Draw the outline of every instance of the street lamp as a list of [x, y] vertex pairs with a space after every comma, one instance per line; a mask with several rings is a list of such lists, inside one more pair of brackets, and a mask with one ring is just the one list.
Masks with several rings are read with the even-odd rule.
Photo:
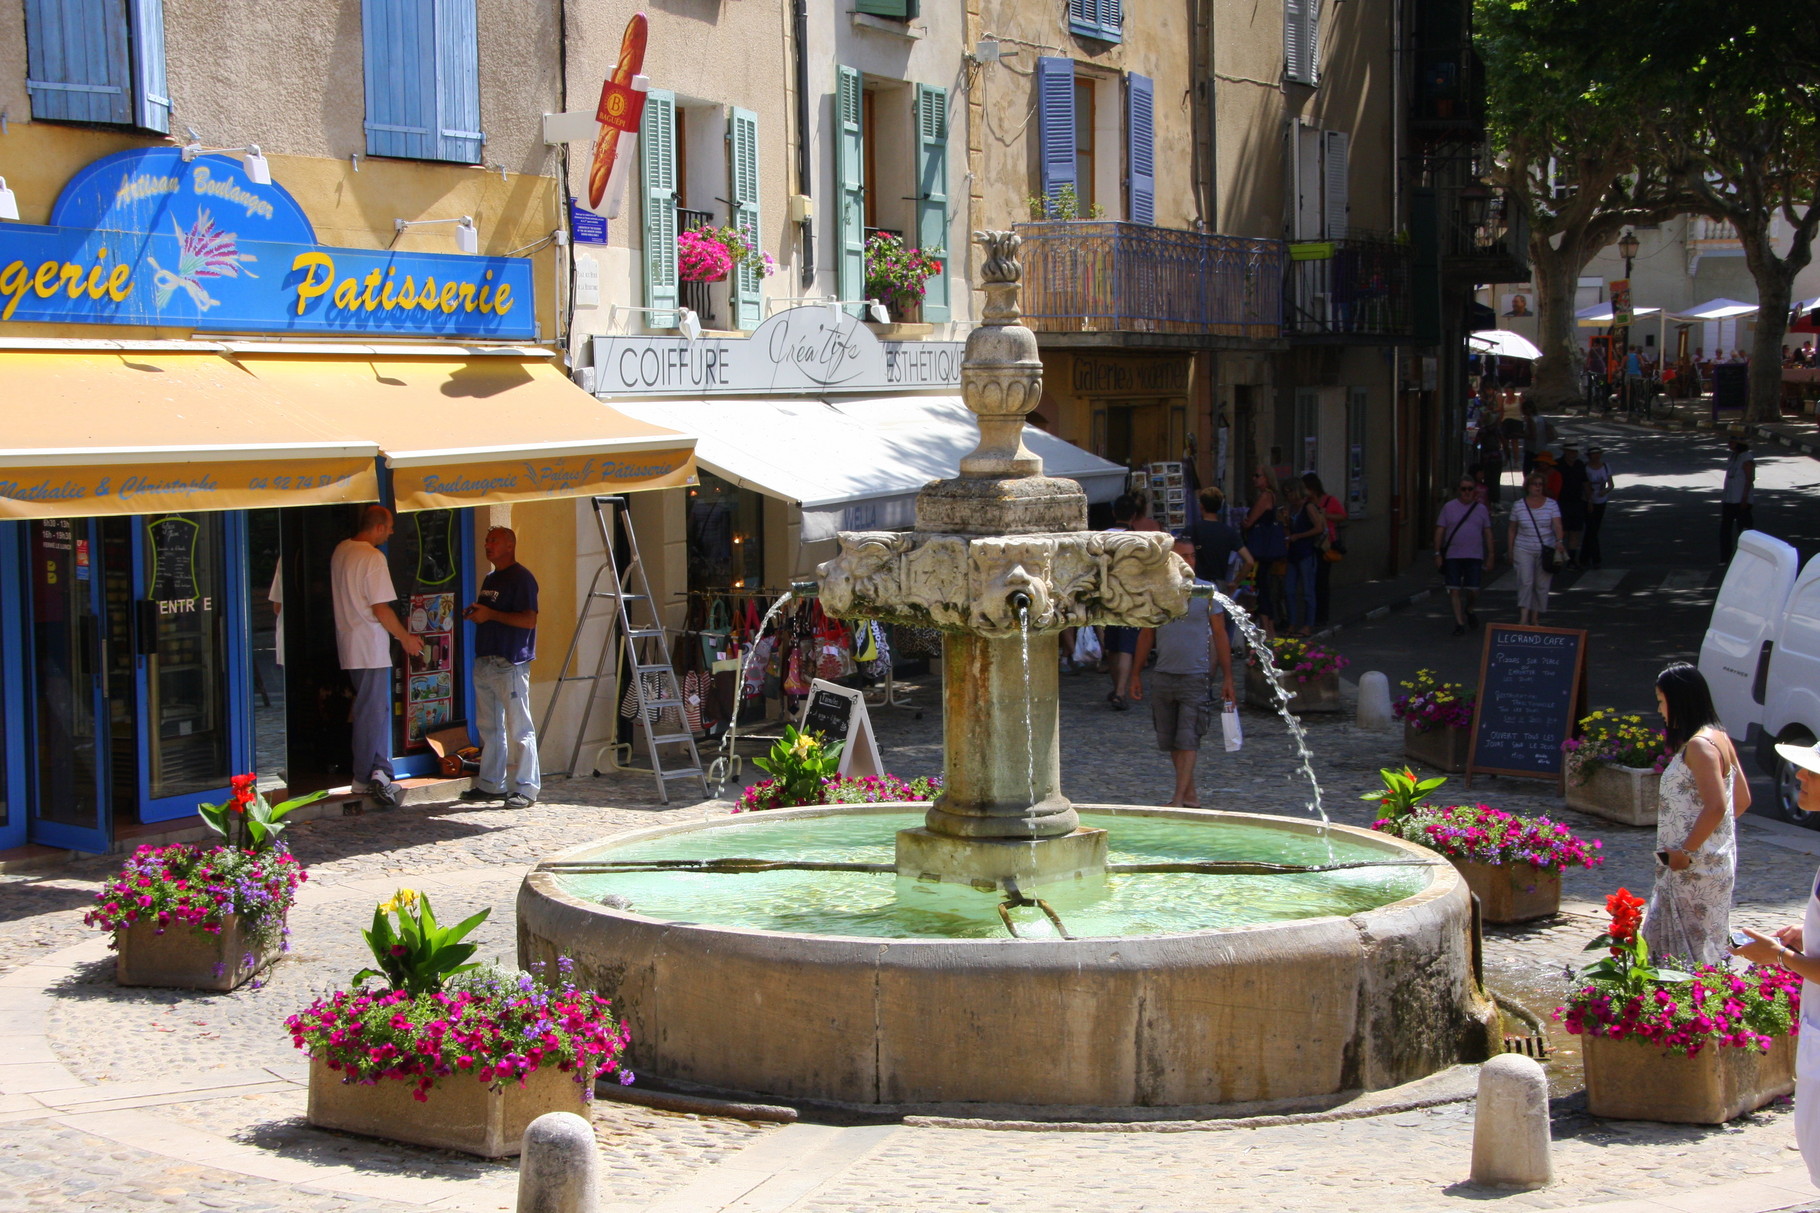
[[1625, 263], [1625, 278], [1629, 279], [1632, 269], [1632, 264], [1639, 251], [1640, 243], [1633, 230], [1627, 229], [1618, 242], [1618, 250]]
[[[1633, 396], [1634, 386], [1628, 373], [1630, 348], [1629, 337], [1629, 323], [1618, 329], [1619, 343], [1617, 351], [1618, 372], [1622, 377], [1624, 401], [1627, 412], [1634, 410], [1635, 402]], [[1624, 263], [1624, 277], [1633, 310], [1635, 295], [1629, 285], [1633, 262], [1639, 250], [1640, 243], [1633, 230], [1627, 228], [1616, 244]]]

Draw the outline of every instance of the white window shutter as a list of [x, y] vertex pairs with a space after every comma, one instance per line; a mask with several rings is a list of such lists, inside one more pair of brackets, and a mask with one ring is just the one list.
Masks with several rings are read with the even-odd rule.
[[1346, 239], [1349, 226], [1349, 133], [1340, 131], [1322, 131], [1322, 206], [1324, 218], [1324, 238], [1331, 240]]

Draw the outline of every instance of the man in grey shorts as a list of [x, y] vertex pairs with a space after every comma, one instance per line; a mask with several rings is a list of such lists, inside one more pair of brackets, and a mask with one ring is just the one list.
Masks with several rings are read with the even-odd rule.
[[[1129, 688], [1131, 700], [1143, 699], [1142, 672], [1153, 646], [1158, 656], [1151, 687], [1151, 709], [1159, 750], [1170, 755], [1177, 783], [1170, 806], [1200, 807], [1194, 778], [1200, 745], [1215, 708], [1213, 672], [1217, 661], [1223, 702], [1234, 701], [1231, 654], [1223, 609], [1208, 598], [1194, 598], [1184, 618], [1139, 633]], [[1174, 552], [1192, 565], [1195, 552], [1192, 540], [1177, 538]]]

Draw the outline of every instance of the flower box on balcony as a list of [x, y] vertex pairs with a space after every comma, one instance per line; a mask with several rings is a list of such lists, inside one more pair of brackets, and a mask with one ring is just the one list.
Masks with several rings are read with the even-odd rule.
[[1641, 1038], [1584, 1035], [1582, 1041], [1588, 1112], [1595, 1117], [1695, 1124], [1723, 1124], [1794, 1090], [1795, 1037], [1777, 1037], [1766, 1054], [1747, 1047], [1709, 1044], [1691, 1057]]
[[445, 1076], [426, 1092], [423, 1102], [414, 1098], [415, 1082], [390, 1077], [370, 1084], [348, 1083], [321, 1058], [311, 1057], [307, 1119], [314, 1126], [496, 1158], [520, 1154], [523, 1135], [532, 1120], [548, 1112], [567, 1111], [588, 1118], [590, 1109], [586, 1091], [573, 1075], [551, 1066], [531, 1072], [522, 1083], [506, 1079], [496, 1086], [483, 1083], [470, 1073]]

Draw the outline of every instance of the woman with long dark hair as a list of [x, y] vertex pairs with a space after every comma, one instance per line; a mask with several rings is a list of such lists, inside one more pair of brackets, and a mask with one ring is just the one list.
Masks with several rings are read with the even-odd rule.
[[1675, 754], [1661, 776], [1656, 881], [1645, 916], [1642, 933], [1653, 955], [1673, 956], [1688, 964], [1720, 964], [1730, 953], [1728, 934], [1736, 867], [1734, 818], [1749, 809], [1752, 798], [1734, 745], [1721, 726], [1706, 681], [1694, 665], [1675, 662], [1659, 673], [1655, 686], [1658, 709], [1665, 722], [1668, 744]]

